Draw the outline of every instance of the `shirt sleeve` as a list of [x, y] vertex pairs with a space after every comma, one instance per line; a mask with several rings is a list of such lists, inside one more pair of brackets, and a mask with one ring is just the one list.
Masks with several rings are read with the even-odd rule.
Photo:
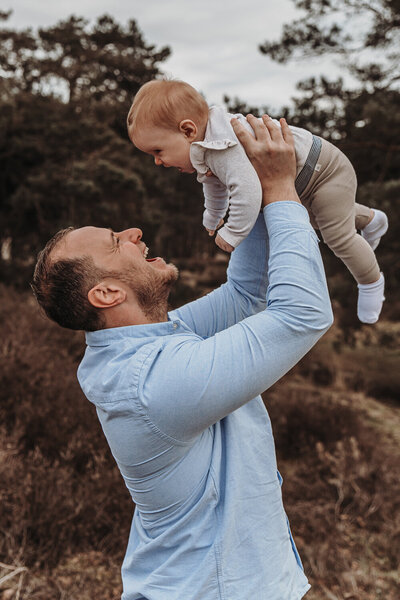
[[231, 255], [227, 272], [227, 281], [217, 289], [203, 297], [168, 313], [171, 320], [177, 318], [181, 320], [194, 332], [203, 338], [209, 337], [235, 324], [244, 318], [257, 313], [266, 307], [266, 293], [268, 282], [268, 259], [269, 247], [268, 236], [264, 218], [261, 214], [248, 237], [242, 243]]
[[267, 307], [260, 313], [253, 315], [205, 340], [177, 336], [177, 341], [169, 340], [143, 371], [141, 401], [150, 419], [162, 432], [178, 441], [188, 441], [213, 424], [266, 390], [296, 364], [332, 324], [332, 312], [322, 263], [318, 246], [318, 239], [310, 225], [306, 209], [295, 202], [278, 202], [270, 205], [264, 209], [270, 241], [269, 282], [266, 299]]
[[204, 203], [205, 209], [203, 215], [203, 226], [208, 229], [215, 230], [217, 227], [221, 219], [224, 218], [228, 208], [228, 191], [225, 185], [220, 182], [216, 176], [206, 177], [206, 179], [203, 184]]
[[206, 160], [208, 165], [213, 173], [228, 190], [229, 198], [229, 214], [228, 219], [224, 225], [218, 232], [223, 239], [234, 247], [238, 246], [251, 230], [260, 212], [261, 207], [262, 191], [259, 179], [242, 146], [238, 144], [223, 150], [206, 150]]

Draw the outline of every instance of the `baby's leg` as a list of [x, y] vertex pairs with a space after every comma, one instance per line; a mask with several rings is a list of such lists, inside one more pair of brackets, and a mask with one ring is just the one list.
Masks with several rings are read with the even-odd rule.
[[[364, 322], [372, 323], [378, 319], [384, 298], [383, 294], [384, 280], [382, 276], [374, 253], [367, 241], [356, 232], [356, 207], [355, 203], [356, 177], [350, 162], [342, 153], [334, 151], [329, 164], [321, 175], [321, 179], [314, 187], [310, 205], [311, 212], [325, 242], [332, 250], [345, 264], [359, 285], [358, 316]], [[357, 205], [357, 225], [366, 224], [371, 215], [369, 208]]]
[[344, 263], [352, 274], [358, 284], [367, 284], [376, 281], [380, 275], [379, 267], [374, 252], [370, 246], [357, 232], [355, 226], [355, 211], [354, 192], [345, 184], [332, 181], [332, 185], [328, 182], [321, 186], [316, 193], [312, 202], [311, 207], [317, 226], [325, 242]]
[[363, 230], [368, 224], [373, 216], [372, 210], [368, 207], [358, 203], [355, 203], [355, 226], [357, 230]]

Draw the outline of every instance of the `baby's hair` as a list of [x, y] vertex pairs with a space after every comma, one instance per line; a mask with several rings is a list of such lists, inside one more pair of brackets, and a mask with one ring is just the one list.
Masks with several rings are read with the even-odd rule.
[[137, 93], [128, 114], [127, 121], [128, 133], [131, 138], [133, 131], [140, 129], [144, 125], [154, 125], [168, 129], [176, 130], [183, 119], [192, 119], [197, 125], [201, 124], [205, 125], [208, 119], [209, 107], [202, 95], [190, 85], [183, 81], [162, 79], [149, 81], [141, 87]]

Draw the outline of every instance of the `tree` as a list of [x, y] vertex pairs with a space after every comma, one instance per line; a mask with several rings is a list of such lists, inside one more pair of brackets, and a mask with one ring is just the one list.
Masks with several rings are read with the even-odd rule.
[[[31, 270], [30, 264], [36, 252], [57, 229], [70, 225], [95, 224], [116, 227], [140, 219], [144, 188], [143, 179], [149, 176], [128, 140], [124, 123], [131, 98], [141, 85], [159, 73], [158, 64], [170, 53], [167, 47], [159, 51], [145, 42], [134, 20], [124, 28], [108, 16], [100, 17], [91, 28], [85, 20], [73, 17], [52, 27], [35, 32], [31, 30], [15, 31], [4, 28], [0, 29], [0, 72], [2, 76], [0, 91], [0, 215], [2, 226], [0, 243], [7, 251], [1, 267], [12, 275], [21, 267], [22, 271]], [[0, 20], [6, 21], [11, 13], [1, 12]], [[67, 88], [70, 94], [62, 93]]]
[[284, 26], [281, 39], [277, 42], [266, 41], [259, 46], [260, 51], [279, 63], [285, 63], [289, 60], [301, 60], [328, 55], [338, 56], [341, 62], [367, 90], [397, 88], [399, 79], [400, 4], [398, 0], [327, 0], [292, 0], [297, 8], [305, 11], [304, 16]]
[[398, 0], [372, 0], [368, 3], [363, 0], [293, 0], [296, 7], [304, 11], [304, 16], [289, 24], [284, 25], [281, 39], [276, 42], [267, 41], [259, 47], [261, 52], [278, 62], [298, 61], [325, 56], [337, 56], [344, 68], [353, 75], [355, 84], [347, 88], [342, 77], [333, 81], [326, 77], [312, 77], [296, 84], [301, 95], [293, 99], [294, 106], [283, 111], [292, 124], [307, 128], [339, 145], [353, 161], [360, 181], [381, 181], [386, 178], [397, 177], [395, 166], [398, 162], [400, 149], [396, 135], [400, 98], [398, 83], [400, 79], [398, 49], [400, 26], [400, 4]]
[[39, 38], [46, 57], [40, 61], [41, 74], [46, 78], [61, 79], [68, 86], [68, 101], [73, 102], [77, 100], [89, 102], [105, 100], [110, 102], [130, 103], [134, 95], [142, 84], [154, 78], [159, 72], [157, 64], [165, 60], [170, 53], [168, 46], [156, 51], [155, 46], [146, 44], [136, 22], [132, 20], [124, 27], [114, 21], [111, 16], [105, 15], [99, 17], [93, 27], [88, 27], [88, 21], [72, 15], [68, 20], [60, 22], [53, 27], [39, 30]]
[[123, 140], [105, 123], [98, 123], [92, 115], [72, 115], [67, 105], [52, 97], [27, 94], [20, 94], [7, 109], [2, 138], [0, 142], [0, 159], [3, 167], [0, 177], [2, 196], [0, 211], [3, 223], [1, 235], [13, 237], [13, 255], [27, 265], [44, 242], [57, 230], [69, 225], [93, 224], [118, 228], [118, 223], [131, 221], [140, 217], [143, 185], [136, 158], [128, 150], [128, 142]]
[[[67, 20], [37, 32], [0, 29], [0, 69], [3, 76], [0, 92], [0, 217], [2, 223], [0, 245], [4, 251], [0, 263], [0, 272], [7, 280], [25, 284], [30, 277], [35, 254], [56, 230], [70, 225], [79, 226], [90, 224], [121, 229], [137, 224], [143, 228], [145, 238], [153, 253], [164, 253], [174, 258], [210, 249], [212, 243], [201, 227], [202, 202], [201, 189], [193, 177], [180, 175], [172, 169], [156, 169], [152, 160], [134, 148], [127, 137], [125, 118], [133, 95], [142, 84], [160, 74], [159, 65], [169, 54], [169, 48], [158, 49], [146, 43], [135, 22], [131, 20], [125, 28], [107, 16], [100, 17], [93, 26], [80, 17], [72, 16]], [[0, 18], [6, 21], [10, 13], [1, 13]]]
[[[30, 29], [15, 31], [4, 28], [0, 30], [0, 69], [5, 80], [9, 82], [15, 93], [26, 91], [43, 95], [57, 95], [70, 104], [78, 103], [87, 105], [96, 102], [119, 103], [128, 104], [141, 85], [160, 73], [158, 65], [169, 56], [171, 50], [167, 47], [156, 50], [155, 46], [146, 43], [135, 21], [131, 19], [126, 26], [121, 26], [111, 16], [103, 15], [91, 27], [87, 20], [74, 16], [51, 27], [42, 28], [35, 32]], [[6, 21], [11, 13], [1, 12], [0, 20]]]
[[[37, 72], [35, 68], [35, 55], [38, 50], [38, 41], [34, 34], [29, 29], [21, 31], [14, 31], [4, 28], [0, 28], [0, 70], [1, 78], [0, 97], [4, 99], [12, 95], [21, 91], [31, 91], [36, 81], [37, 76]], [[11, 14], [11, 11], [8, 12], [0, 11], [0, 21], [7, 21]]]

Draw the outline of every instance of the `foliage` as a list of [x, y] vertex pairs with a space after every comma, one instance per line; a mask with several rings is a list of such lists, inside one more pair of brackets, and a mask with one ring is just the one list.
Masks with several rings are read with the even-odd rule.
[[[64, 331], [42, 317], [30, 294], [17, 292], [11, 287], [0, 287], [1, 358], [0, 397], [1, 444], [0, 448], [0, 578], [10, 572], [1, 571], [6, 566], [26, 569], [3, 586], [16, 591], [20, 582], [20, 600], [46, 600], [67, 597], [72, 600], [115, 599], [120, 595], [119, 571], [126, 546], [133, 506], [99, 426], [94, 407], [82, 396], [75, 373], [84, 348], [82, 333]], [[382, 403], [371, 397], [376, 392], [370, 388], [370, 367], [377, 372], [397, 349], [400, 329], [383, 322], [378, 331], [365, 327], [360, 330], [352, 348], [344, 343], [342, 330], [335, 328], [283, 379], [265, 393], [264, 399], [272, 420], [277, 447], [279, 469], [284, 476], [283, 495], [296, 541], [313, 586], [311, 598], [323, 599], [325, 587], [337, 598], [346, 598], [353, 591], [356, 597], [375, 600], [381, 588], [383, 597], [394, 600], [397, 587], [396, 574], [399, 552], [396, 518], [398, 514], [398, 449], [392, 437], [398, 435], [398, 414], [382, 388], [377, 391]]]
[[157, 64], [169, 57], [170, 51], [167, 46], [156, 51], [154, 46], [146, 44], [135, 20], [130, 20], [126, 26], [121, 26], [110, 15], [102, 15], [91, 28], [88, 21], [80, 17], [72, 16], [52, 27], [39, 29], [36, 33], [29, 29], [18, 32], [6, 29], [0, 31], [0, 67], [7, 82], [11, 83], [11, 89], [16, 92], [23, 91], [44, 94], [49, 91], [52, 95], [58, 88], [61, 95], [66, 93], [68, 103], [80, 102], [86, 105], [95, 102], [119, 103], [126, 106], [143, 83], [155, 77], [159, 72]]
[[291, 373], [263, 395], [273, 423], [279, 466], [284, 478], [283, 494], [286, 508], [305, 567], [313, 585], [310, 598], [359, 598], [375, 600], [381, 596], [395, 600], [398, 586], [399, 539], [398, 534], [398, 499], [395, 490], [398, 486], [398, 410], [390, 397], [394, 389], [378, 390], [384, 404], [376, 401], [370, 385], [370, 367], [376, 374], [381, 367], [394, 383], [397, 378], [398, 395], [398, 375], [385, 367], [388, 359], [393, 358], [396, 351], [382, 345], [384, 338], [393, 338], [393, 345], [397, 350], [400, 330], [387, 323], [381, 323], [378, 331], [365, 327], [360, 329], [351, 348], [347, 344], [343, 330], [335, 326], [294, 369]]
[[359, 183], [370, 181], [382, 181], [398, 177], [397, 165], [400, 159], [400, 146], [397, 133], [400, 125], [399, 113], [400, 101], [400, 93], [395, 90], [376, 90], [372, 92], [365, 90], [345, 90], [342, 78], [332, 82], [321, 76], [319, 80], [312, 78], [298, 83], [298, 88], [304, 95], [293, 99], [293, 107], [284, 109], [283, 114], [291, 124], [309, 129], [315, 134], [330, 140], [341, 148], [350, 159], [355, 167]]
[[339, 58], [340, 65], [352, 75], [353, 83], [347, 88], [342, 77], [332, 80], [325, 76], [312, 77], [297, 84], [300, 95], [293, 99], [293, 106], [281, 112], [291, 124], [303, 127], [338, 144], [353, 161], [360, 182], [398, 178], [396, 167], [400, 157], [400, 148], [397, 137], [400, 96], [398, 84], [400, 79], [398, 50], [400, 25], [400, 6], [397, 0], [374, 0], [368, 3], [363, 0], [293, 0], [296, 7], [305, 13], [300, 19], [284, 26], [280, 41], [267, 41], [258, 48], [276, 62], [285, 63], [291, 60], [303, 61], [318, 57], [335, 56]]
[[[72, 334], [56, 327], [41, 316], [31, 298], [19, 295], [10, 288], [1, 288], [2, 356], [0, 414], [3, 459], [0, 464], [1, 494], [1, 520], [0, 551], [3, 562], [10, 563], [20, 552], [24, 565], [54, 566], [70, 548], [107, 548], [110, 552], [121, 551], [129, 527], [132, 505], [104, 439], [93, 409], [81, 394], [75, 374], [77, 361], [81, 358], [83, 346], [82, 334]], [[116, 530], [121, 532], [121, 539], [113, 534]], [[99, 475], [107, 471], [107, 477], [103, 480]], [[63, 373], [62, 379], [55, 377], [55, 373]]]
[[[4, 240], [12, 240], [12, 259], [0, 262], [0, 273], [4, 280], [26, 285], [36, 253], [58, 229], [68, 226], [92, 225], [110, 227], [117, 231], [139, 223], [152, 253], [162, 253], [175, 257], [203, 251], [211, 252], [212, 244], [201, 228], [202, 201], [201, 189], [191, 177], [155, 168], [150, 158], [136, 151], [127, 138], [125, 118], [132, 98], [139, 86], [159, 74], [158, 66], [169, 54], [169, 48], [158, 50], [147, 44], [133, 20], [123, 27], [108, 16], [100, 17], [92, 27], [84, 19], [73, 17], [52, 27], [34, 32], [30, 30], [19, 32], [4, 29], [0, 31], [0, 68], [3, 73], [3, 92], [0, 96], [0, 157], [3, 167], [0, 174], [0, 217], [4, 223], [1, 234]], [[67, 95], [62, 93], [66, 85], [69, 91]]]
[[1, 206], [1, 211], [5, 217], [5, 228], [2, 233], [14, 237], [14, 253], [18, 256], [32, 256], [55, 231], [66, 226], [91, 223], [114, 226], [139, 216], [143, 189], [141, 177], [137, 174], [136, 161], [132, 154], [126, 152], [126, 145], [111, 128], [89, 115], [71, 113], [69, 107], [54, 98], [21, 94], [8, 105], [8, 113], [0, 148], [4, 168], [0, 176], [4, 199]]
[[[304, 11], [304, 16], [289, 24], [284, 25], [281, 39], [277, 42], [266, 42], [259, 47], [261, 52], [278, 62], [284, 63], [291, 59], [308, 59], [328, 55], [337, 55], [352, 74], [370, 89], [387, 89], [396, 85], [400, 78], [398, 69], [399, 63], [399, 55], [398, 51], [400, 24], [400, 7], [397, 0], [371, 0], [367, 3], [363, 0], [293, 0], [296, 7]], [[372, 54], [375, 60], [370, 60]]]
[[[355, 166], [359, 182], [376, 182], [381, 185], [384, 181], [399, 179], [398, 165], [400, 161], [400, 144], [398, 138], [398, 133], [400, 125], [400, 92], [392, 90], [380, 90], [370, 93], [364, 90], [345, 105], [345, 134], [340, 144]], [[390, 212], [394, 208], [387, 203], [387, 208]]]

